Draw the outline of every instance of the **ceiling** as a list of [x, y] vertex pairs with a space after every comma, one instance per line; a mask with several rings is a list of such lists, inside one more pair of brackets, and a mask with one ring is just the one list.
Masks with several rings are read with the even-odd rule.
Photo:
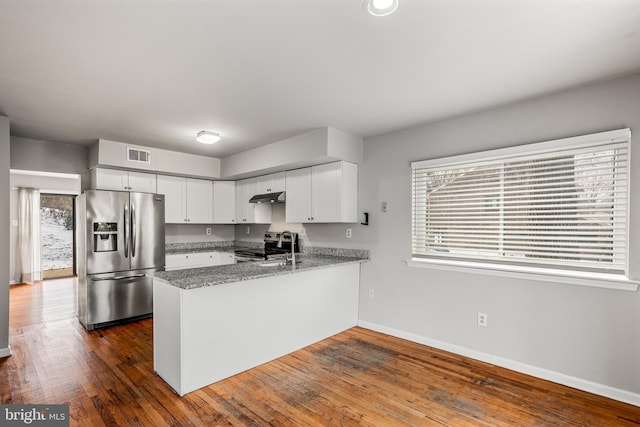
[[[222, 157], [323, 126], [329, 126], [366, 137], [640, 71], [640, 0], [402, 0], [396, 13], [385, 18], [365, 15], [361, 0], [0, 0], [0, 114], [10, 117], [12, 135], [51, 141], [87, 143], [99, 138], [218, 157]], [[221, 132], [224, 140], [210, 147], [195, 143], [195, 134], [202, 129]]]

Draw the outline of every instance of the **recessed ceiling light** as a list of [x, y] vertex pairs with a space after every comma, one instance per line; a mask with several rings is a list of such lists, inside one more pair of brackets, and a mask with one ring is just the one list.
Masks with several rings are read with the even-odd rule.
[[221, 140], [221, 135], [218, 133], [203, 130], [203, 131], [198, 132], [196, 140], [201, 143], [206, 144], [213, 144]]
[[370, 14], [376, 16], [384, 16], [394, 13], [398, 6], [398, 0], [364, 0], [364, 6], [365, 10]]

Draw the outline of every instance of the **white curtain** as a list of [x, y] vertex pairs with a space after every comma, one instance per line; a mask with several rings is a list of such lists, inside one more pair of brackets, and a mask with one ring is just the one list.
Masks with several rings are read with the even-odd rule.
[[40, 193], [38, 189], [20, 188], [19, 193], [18, 220], [18, 244], [16, 256], [16, 275], [15, 279], [17, 283], [32, 283], [38, 280], [42, 280], [41, 244], [40, 239]]

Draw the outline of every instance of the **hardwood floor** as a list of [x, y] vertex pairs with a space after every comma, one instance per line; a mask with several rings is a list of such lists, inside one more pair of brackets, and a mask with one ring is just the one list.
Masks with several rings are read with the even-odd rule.
[[628, 405], [364, 329], [356, 328], [180, 398], [153, 371], [152, 318], [87, 333], [75, 318], [75, 286], [71, 279], [11, 287], [10, 343], [13, 355], [0, 361], [0, 395], [2, 403], [70, 403], [71, 425], [94, 426], [138, 425], [145, 426], [202, 426], [225, 425], [248, 426], [393, 426], [398, 425], [433, 426], [640, 426], [640, 408]]

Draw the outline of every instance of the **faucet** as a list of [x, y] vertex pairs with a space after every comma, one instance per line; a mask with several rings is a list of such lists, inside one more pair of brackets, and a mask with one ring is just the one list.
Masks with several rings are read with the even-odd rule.
[[286, 258], [286, 261], [291, 263], [292, 267], [296, 265], [295, 252], [295, 241], [294, 234], [287, 230], [286, 230], [281, 233], [280, 232], [280, 237], [278, 242], [277, 247], [281, 248], [282, 246], [283, 237], [287, 234], [288, 234], [291, 239], [291, 259]]

